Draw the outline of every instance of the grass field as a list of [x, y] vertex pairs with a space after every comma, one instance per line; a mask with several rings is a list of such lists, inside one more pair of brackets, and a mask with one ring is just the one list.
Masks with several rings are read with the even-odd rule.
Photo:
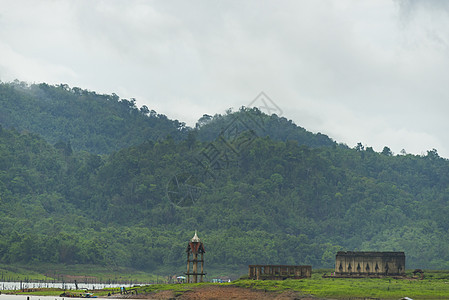
[[424, 280], [413, 279], [371, 278], [356, 279], [340, 278], [322, 278], [324, 271], [315, 271], [311, 279], [276, 281], [265, 281], [243, 280], [232, 283], [241, 287], [248, 287], [270, 291], [280, 291], [288, 289], [298, 291], [304, 294], [310, 294], [319, 297], [343, 299], [352, 298], [399, 299], [406, 296], [413, 299], [449, 299], [449, 271], [427, 271]]
[[120, 283], [150, 283], [165, 282], [165, 278], [151, 273], [125, 268], [118, 267], [116, 268], [104, 267], [96, 265], [79, 265], [43, 264], [41, 265], [26, 266], [14, 265], [0, 265], [0, 281], [55, 281], [59, 282], [66, 281], [73, 281], [73, 278], [77, 278], [78, 282], [108, 282], [108, 281]]
[[32, 278], [32, 279], [37, 281], [48, 280], [52, 280], [54, 278], [48, 277], [40, 272], [19, 266], [0, 265], [0, 281], [24, 281]]
[[[287, 290], [297, 291], [303, 294], [313, 295], [322, 298], [345, 299], [400, 299], [405, 296], [414, 299], [449, 299], [449, 271], [425, 271], [424, 279], [363, 278], [358, 279], [342, 278], [322, 278], [323, 273], [329, 274], [333, 270], [314, 270], [311, 279], [276, 281], [262, 281], [242, 279], [231, 283], [219, 284], [206, 283], [196, 284], [152, 284], [138, 288], [139, 293], [146, 293], [167, 290], [172, 290], [178, 295], [195, 288], [212, 285], [231, 285], [246, 288], [259, 289], [267, 291], [280, 292]], [[86, 273], [85, 267], [74, 267], [67, 266], [68, 271], [60, 267], [59, 271], [63, 274], [67, 271], [74, 275], [91, 277], [96, 276], [100, 278], [140, 278], [144, 280], [155, 279], [151, 274], [134, 272], [124, 273], [117, 273], [120, 269], [113, 272], [108, 269], [101, 270], [97, 268], [94, 273]], [[0, 272], [6, 272], [19, 276], [39, 275], [41, 273], [17, 273], [21, 268], [13, 270], [0, 267]], [[31, 293], [38, 295], [58, 295], [63, 291], [56, 289], [46, 289]], [[95, 294], [99, 296], [120, 292], [116, 289], [108, 289]], [[20, 293], [20, 291], [9, 291], [13, 293]], [[407, 276], [412, 277], [411, 272]]]

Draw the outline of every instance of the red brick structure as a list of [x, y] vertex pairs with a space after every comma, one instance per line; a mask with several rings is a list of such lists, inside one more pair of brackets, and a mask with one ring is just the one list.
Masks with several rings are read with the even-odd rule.
[[303, 266], [293, 265], [249, 265], [249, 269], [248, 273], [249, 279], [264, 280], [276, 280], [295, 279], [310, 278], [312, 274], [312, 267], [308, 265]]
[[405, 252], [363, 252], [339, 251], [336, 256], [335, 275], [341, 277], [354, 277], [367, 276], [371, 277], [394, 276], [405, 276]]

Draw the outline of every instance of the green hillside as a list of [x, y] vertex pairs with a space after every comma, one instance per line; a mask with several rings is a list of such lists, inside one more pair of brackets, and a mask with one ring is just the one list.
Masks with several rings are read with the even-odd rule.
[[24, 82], [15, 81], [11, 83], [0, 83], [0, 124], [5, 128], [16, 128], [19, 132], [26, 131], [36, 133], [42, 136], [51, 144], [55, 144], [59, 142], [70, 143], [73, 149], [98, 154], [108, 154], [126, 147], [140, 144], [146, 141], [158, 141], [169, 136], [177, 141], [187, 139], [189, 132], [200, 140], [205, 141], [214, 140], [220, 131], [226, 129], [231, 130], [236, 123], [234, 119], [239, 119], [238, 125], [254, 130], [258, 136], [269, 136], [276, 140], [296, 140], [300, 143], [313, 147], [331, 145], [335, 143], [326, 136], [319, 133], [313, 134], [300, 127], [296, 126], [292, 121], [281, 117], [264, 115], [254, 109], [250, 115], [244, 107], [237, 113], [211, 116], [205, 115], [197, 122], [195, 130], [190, 128], [178, 120], [170, 120], [164, 114], [159, 114], [145, 106], [137, 108], [135, 99], [121, 99], [115, 94], [109, 95], [101, 94], [76, 87], [71, 88], [65, 84], [56, 85], [40, 84], [28, 84]]
[[[337, 144], [325, 135], [310, 133], [282, 117], [268, 116], [255, 109], [241, 109], [237, 112], [201, 118], [195, 129], [183, 129], [160, 125], [180, 123], [159, 117], [148, 116], [133, 107], [128, 112], [130, 120], [136, 119], [143, 123], [157, 120], [155, 127], [149, 127], [148, 132], [158, 129], [165, 138], [138, 140], [119, 140], [116, 145], [127, 144], [109, 155], [98, 155], [99, 151], [78, 151], [74, 146], [87, 150], [80, 142], [92, 140], [88, 130], [76, 139], [64, 140], [63, 136], [41, 136], [32, 131], [33, 123], [26, 131], [18, 107], [6, 106], [5, 95], [21, 93], [25, 112], [31, 94], [46, 88], [42, 85], [19, 87], [2, 84], [1, 121], [8, 120], [0, 131], [0, 263], [15, 264], [61, 263], [132, 267], [153, 272], [184, 272], [185, 246], [196, 229], [205, 244], [207, 267], [216, 270], [236, 270], [251, 264], [312, 264], [314, 268], [332, 267], [337, 250], [406, 251], [408, 268], [449, 269], [448, 215], [449, 211], [449, 161], [438, 156], [437, 150], [429, 150], [426, 156], [410, 155], [394, 155], [386, 148], [380, 154], [359, 145], [353, 149]], [[58, 109], [53, 118], [50, 113], [41, 118], [50, 125], [62, 121]], [[94, 92], [88, 92], [87, 103], [103, 100], [108, 104], [107, 95], [92, 99]], [[114, 136], [98, 127], [97, 136], [113, 141]], [[69, 88], [48, 87], [51, 92], [74, 93]], [[111, 110], [105, 108], [97, 119], [104, 120], [112, 115]], [[80, 104], [78, 118], [90, 125]], [[83, 101], [77, 94], [70, 102]], [[13, 126], [13, 116], [22, 125]], [[112, 107], [121, 105], [122, 100], [117, 100]]]
[[121, 99], [115, 94], [109, 95], [99, 94], [76, 87], [70, 88], [66, 83], [54, 86], [43, 83], [39, 84], [29, 84], [17, 81], [12, 83], [0, 83], [0, 124], [6, 128], [15, 128], [20, 131], [28, 131], [39, 134], [52, 144], [62, 141], [66, 143], [70, 141], [73, 149], [99, 154], [109, 153], [134, 144], [139, 144], [147, 140], [155, 140], [162, 139], [169, 135], [178, 140], [184, 136], [186, 131], [185, 124], [176, 120], [169, 120], [165, 115], [159, 114], [145, 106], [138, 109], [135, 103], [135, 99]]
[[247, 131], [251, 131], [255, 137], [264, 137], [268, 136], [272, 139], [278, 141], [296, 141], [301, 145], [306, 145], [310, 147], [336, 146], [336, 143], [326, 135], [320, 133], [314, 134], [297, 125], [284, 117], [280, 117], [274, 114], [270, 116], [265, 114], [256, 108], [247, 108], [243, 107], [235, 112], [228, 111], [225, 115], [217, 114], [213, 116], [207, 115], [203, 115], [198, 121], [195, 129], [199, 129], [197, 133], [198, 140], [207, 141], [214, 141], [219, 135], [228, 136], [236, 132]]

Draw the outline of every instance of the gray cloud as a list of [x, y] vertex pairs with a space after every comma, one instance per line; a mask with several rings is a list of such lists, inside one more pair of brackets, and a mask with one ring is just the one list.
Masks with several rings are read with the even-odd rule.
[[320, 131], [350, 146], [361, 142], [379, 151], [387, 144], [396, 154], [403, 148], [408, 152], [419, 154], [436, 147], [440, 154], [449, 157], [449, 144], [445, 137], [449, 124], [447, 120], [449, 64], [447, 46], [449, 41], [448, 4], [444, 1], [241, 1], [147, 1], [141, 0], [119, 1], [12, 1], [0, 0], [0, 80], [18, 79], [33, 82], [64, 83], [106, 93], [114, 92], [123, 97], [135, 97], [138, 102], [169, 116], [193, 124], [203, 114], [223, 113], [229, 107], [237, 108], [250, 103], [260, 91], [264, 91], [282, 108], [285, 117], [292, 119], [299, 125], [315, 132]]

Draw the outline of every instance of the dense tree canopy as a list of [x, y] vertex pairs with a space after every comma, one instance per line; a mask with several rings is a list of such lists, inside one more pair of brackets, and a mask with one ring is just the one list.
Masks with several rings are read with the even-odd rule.
[[[136, 109], [132, 100], [119, 100], [64, 86], [51, 87], [45, 85], [19, 86], [4, 84], [0, 88], [1, 115], [0, 142], [0, 263], [33, 263], [37, 262], [78, 263], [130, 266], [147, 270], [184, 270], [185, 244], [197, 229], [206, 246], [208, 266], [212, 268], [241, 267], [250, 264], [311, 264], [315, 267], [332, 267], [336, 251], [342, 250], [406, 251], [408, 267], [431, 268], [449, 268], [449, 218], [449, 162], [432, 149], [423, 156], [402, 153], [395, 156], [387, 146], [380, 154], [360, 143], [352, 149], [337, 144], [324, 135], [310, 133], [283, 118], [268, 116], [255, 109], [242, 108], [238, 112], [202, 117], [195, 129], [179, 129], [179, 122], [157, 117], [158, 122], [152, 124], [149, 108]], [[131, 126], [120, 112], [124, 106], [133, 120], [139, 119], [148, 126], [148, 135], [157, 132], [164, 138], [116, 141], [120, 148], [109, 155], [98, 155], [101, 151], [77, 151], [101, 136], [114, 141], [114, 135], [108, 132], [112, 123], [91, 132], [87, 120], [84, 134], [73, 140], [52, 132], [54, 138], [42, 138], [33, 131], [34, 121], [26, 126], [24, 117], [18, 118], [20, 105], [8, 106], [5, 97], [18, 93], [27, 101], [42, 93], [41, 101], [47, 97], [59, 99], [58, 92], [64, 95], [71, 93], [74, 97], [63, 101], [82, 103], [75, 111], [64, 110], [62, 105], [43, 109], [38, 113], [47, 126], [55, 126], [64, 119], [62, 115], [71, 113], [83, 119], [92, 117], [81, 108], [92, 102], [107, 107], [114, 100], [118, 112], [97, 110], [100, 120], [123, 118], [123, 126]], [[22, 103], [24, 112], [31, 109]]]
[[21, 131], [25, 130], [39, 134], [52, 144], [62, 141], [66, 142], [70, 141], [72, 146], [76, 150], [83, 150], [93, 153], [100, 154], [109, 153], [131, 145], [139, 144], [146, 140], [155, 140], [164, 139], [168, 134], [177, 140], [182, 139], [186, 132], [185, 123], [169, 120], [165, 115], [159, 114], [145, 106], [137, 109], [135, 99], [120, 99], [116, 94], [105, 95], [62, 84], [54, 86], [43, 83], [30, 85], [17, 81], [13, 83], [0, 83], [0, 123], [6, 128], [15, 128]]

